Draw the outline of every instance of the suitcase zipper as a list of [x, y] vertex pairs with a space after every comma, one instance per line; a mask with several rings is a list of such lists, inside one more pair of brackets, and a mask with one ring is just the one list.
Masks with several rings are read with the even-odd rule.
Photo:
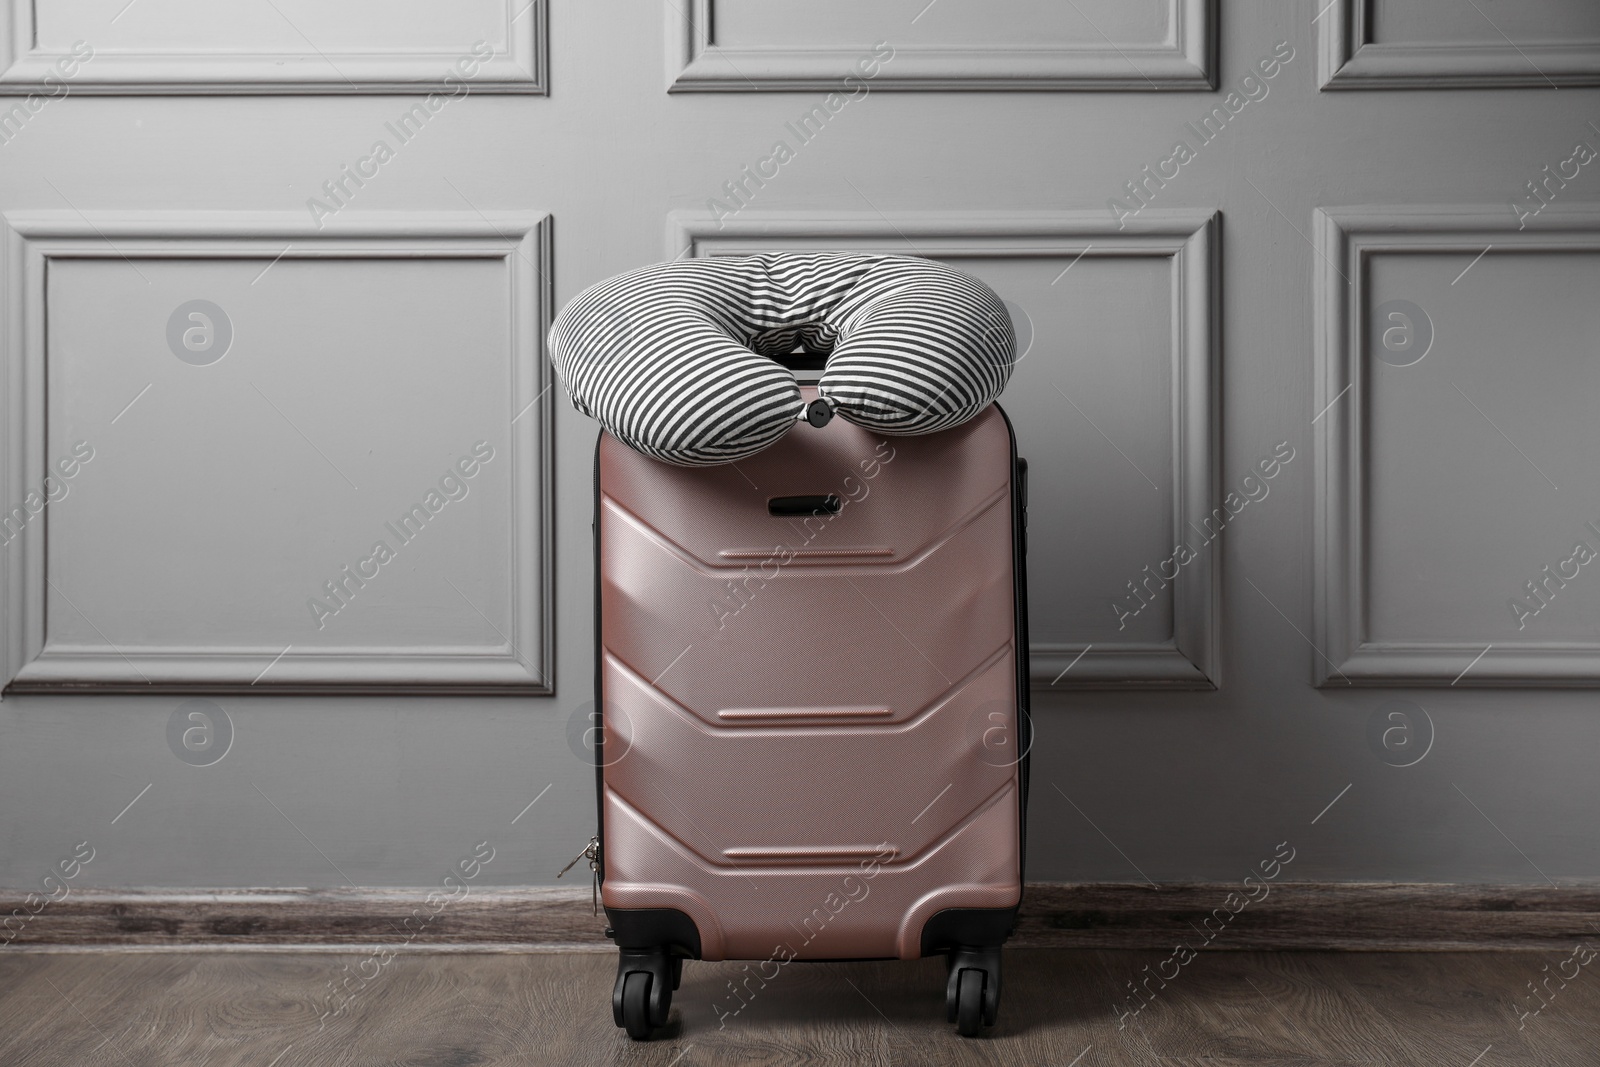
[[587, 859], [592, 876], [592, 905], [594, 914], [598, 915], [599, 864], [598, 859], [600, 843], [598, 835], [591, 838], [583, 851], [565, 866], [558, 874], [558, 878], [562, 877], [581, 860]]

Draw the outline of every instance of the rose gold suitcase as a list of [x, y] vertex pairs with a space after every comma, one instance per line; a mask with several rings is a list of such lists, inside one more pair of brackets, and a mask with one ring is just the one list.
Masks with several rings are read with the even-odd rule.
[[597, 662], [599, 833], [587, 853], [621, 958], [613, 1002], [616, 1023], [638, 1039], [665, 1023], [684, 959], [755, 961], [712, 1007], [723, 1023], [794, 960], [948, 957], [947, 1015], [969, 1036], [995, 1020], [1000, 992], [999, 948], [1012, 929], [1020, 899], [1029, 730], [1025, 593], [1025, 473], [1007, 417], [993, 406], [960, 427], [921, 437], [884, 437], [837, 417], [818, 427], [801, 421], [774, 446], [738, 464], [684, 469], [644, 457], [602, 432], [596, 456]]

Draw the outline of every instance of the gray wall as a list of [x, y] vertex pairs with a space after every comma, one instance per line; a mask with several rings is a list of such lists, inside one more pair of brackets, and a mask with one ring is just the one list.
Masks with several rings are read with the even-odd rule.
[[[593, 772], [569, 747], [569, 722], [591, 695], [590, 463], [596, 428], [555, 391], [510, 425], [544, 378], [526, 323], [549, 315], [536, 272], [507, 264], [517, 315], [429, 244], [423, 283], [464, 285], [388, 334], [336, 333], [344, 317], [379, 322], [409, 277], [391, 264], [317, 281], [330, 232], [402, 246], [409, 220], [452, 212], [442, 243], [494, 245], [479, 219], [550, 219], [555, 307], [594, 280], [684, 251], [841, 244], [947, 256], [988, 278], [1032, 320], [1037, 338], [1005, 400], [1036, 476], [1031, 535], [1038, 680], [1029, 878], [1095, 881], [1233, 879], [1290, 841], [1296, 879], [1530, 883], [1598, 878], [1600, 579], [1584, 565], [1522, 629], [1508, 601], [1600, 524], [1596, 446], [1600, 161], [1583, 165], [1519, 231], [1524, 185], [1600, 139], [1600, 21], [1583, 0], [1526, 5], [1382, 0], [1370, 31], [1339, 1], [1313, 25], [1320, 4], [1186, 3], [1178, 49], [1126, 44], [1161, 31], [1161, 5], [1079, 4], [1132, 54], [1122, 59], [1079, 17], [1045, 14], [1029, 35], [1020, 1], [979, 20], [958, 0], [936, 4], [869, 4], [834, 23], [729, 16], [722, 52], [685, 45], [667, 19], [560, 1], [548, 13], [548, 64], [449, 103], [298, 255], [249, 282], [308, 222], [306, 202], [413, 101], [400, 95], [139, 97], [116, 67], [38, 110], [0, 149], [0, 205], [11, 217], [54, 211], [7, 259], [5, 476], [9, 508], [87, 425], [104, 425], [70, 492], [5, 548], [8, 692], [0, 703], [0, 887], [31, 887], [82, 840], [97, 850], [79, 884], [173, 886], [428, 885], [485, 838], [498, 849], [486, 882], [547, 884], [593, 832]], [[515, 457], [461, 505], [460, 525], [401, 554], [393, 583], [356, 598], [334, 647], [302, 618], [302, 599], [468, 445], [479, 423]], [[851, 61], [743, 57], [765, 34], [858, 55], [888, 40], [896, 55], [721, 228], [706, 203], [772, 146]], [[1121, 229], [1107, 204], [1283, 42], [1294, 57]], [[1144, 566], [1171, 556], [1177, 528], [1266, 485], [1124, 630], [1111, 606]], [[227, 307], [239, 336], [207, 380], [166, 350], [167, 312], [192, 295]], [[128, 219], [152, 210], [285, 213], [251, 238], [232, 214], [192, 223], [193, 256], [117, 271], [150, 246]], [[227, 711], [233, 743], [212, 766], [187, 764], [168, 743], [174, 709], [202, 696]], [[1412, 366], [1369, 321], [1395, 299], [1423, 309], [1433, 344]], [[83, 260], [53, 276], [51, 339], [40, 338], [28, 257], [53, 242]], [[311, 693], [249, 684], [279, 648], [334, 655], [327, 673], [292, 653], [281, 665]], [[543, 510], [553, 525], [552, 568], [514, 559], [509, 529], [536, 543]], [[1525, 51], [1408, 47], [1418, 41], [1500, 42], [1493, 18]], [[923, 47], [993, 36], [967, 68]], [[1268, 483], [1244, 481], [1281, 441], [1295, 454]], [[103, 40], [162, 41], [159, 21], [129, 38], [137, 6]], [[297, 426], [289, 435], [245, 388], [255, 382]], [[249, 259], [239, 278], [204, 259], [231, 250]], [[128, 649], [164, 692], [136, 693]], [[107, 422], [147, 379], [169, 385]], [[1039, 38], [1079, 52], [1022, 52]], [[252, 524], [193, 538], [242, 513]], [[475, 37], [468, 16], [438, 33]], [[64, 21], [55, 37], [92, 38]]]

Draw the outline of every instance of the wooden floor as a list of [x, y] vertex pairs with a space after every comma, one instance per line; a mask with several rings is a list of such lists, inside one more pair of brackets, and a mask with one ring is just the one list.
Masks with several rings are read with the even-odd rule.
[[[688, 963], [666, 1032], [650, 1044], [633, 1044], [613, 1026], [608, 1008], [615, 959], [593, 953], [340, 955], [321, 953], [29, 953], [0, 950], [0, 1063], [8, 1067], [171, 1067], [350, 1065], [629, 1064], [687, 1067], [796, 1064], [1010, 1064], [1036, 1067], [1399, 1064], [1435, 1067], [1592, 1067], [1600, 1064], [1600, 973], [1600, 960], [1580, 969], [1565, 953], [1375, 954], [1212, 952], [1197, 957], [1120, 1029], [1116, 1012], [1129, 983], [1167, 958], [1162, 953], [1041, 951], [1009, 951], [1000, 1025], [978, 1040], [961, 1039], [944, 1021], [941, 962], [788, 965], [720, 1028], [715, 1004], [731, 1010], [726, 985], [738, 965]], [[1519, 1023], [1518, 1012], [1538, 1006], [1526, 986], [1560, 970], [1576, 978], [1549, 978], [1544, 1008]], [[331, 982], [362, 991], [345, 1005], [328, 1000]]]

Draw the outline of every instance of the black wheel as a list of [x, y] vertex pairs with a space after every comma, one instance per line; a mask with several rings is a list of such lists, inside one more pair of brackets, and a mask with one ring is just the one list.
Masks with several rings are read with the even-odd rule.
[[683, 966], [683, 957], [679, 956], [674, 956], [670, 958], [671, 976], [671, 986], [674, 991], [678, 989], [680, 985]]
[[649, 1006], [652, 976], [645, 972], [633, 972], [625, 975], [622, 1002], [623, 1025], [629, 1037], [635, 1040], [647, 1040], [652, 1034]]
[[946, 1022], [955, 1023], [957, 1019], [959, 984], [959, 975], [954, 968], [955, 958], [953, 954], [946, 956], [947, 983], [946, 988]]
[[963, 969], [960, 974], [956, 999], [956, 1024], [958, 1033], [965, 1037], [975, 1037], [981, 1032], [984, 1021], [984, 996], [985, 976], [983, 971], [975, 969]]
[[651, 1029], [667, 1025], [673, 992], [681, 972], [681, 958], [669, 956], [665, 949], [625, 949], [620, 953], [617, 976], [612, 995], [613, 1018], [617, 1026], [624, 1028], [633, 1039], [649, 1038]]
[[654, 1027], [665, 1026], [668, 1020], [673, 992], [673, 985], [669, 968], [664, 967], [654, 973], [649, 995], [647, 999], [649, 1023]]
[[[981, 947], [959, 947], [951, 949], [946, 956], [947, 975], [946, 996], [947, 1021], [960, 1024], [962, 1033], [970, 1036], [978, 1031], [967, 1029], [962, 1013], [970, 997], [978, 1003], [976, 1026], [994, 1026], [997, 1020], [1001, 989], [1002, 964], [1001, 949], [997, 946]], [[969, 987], [977, 991], [974, 995], [967, 993]]]

